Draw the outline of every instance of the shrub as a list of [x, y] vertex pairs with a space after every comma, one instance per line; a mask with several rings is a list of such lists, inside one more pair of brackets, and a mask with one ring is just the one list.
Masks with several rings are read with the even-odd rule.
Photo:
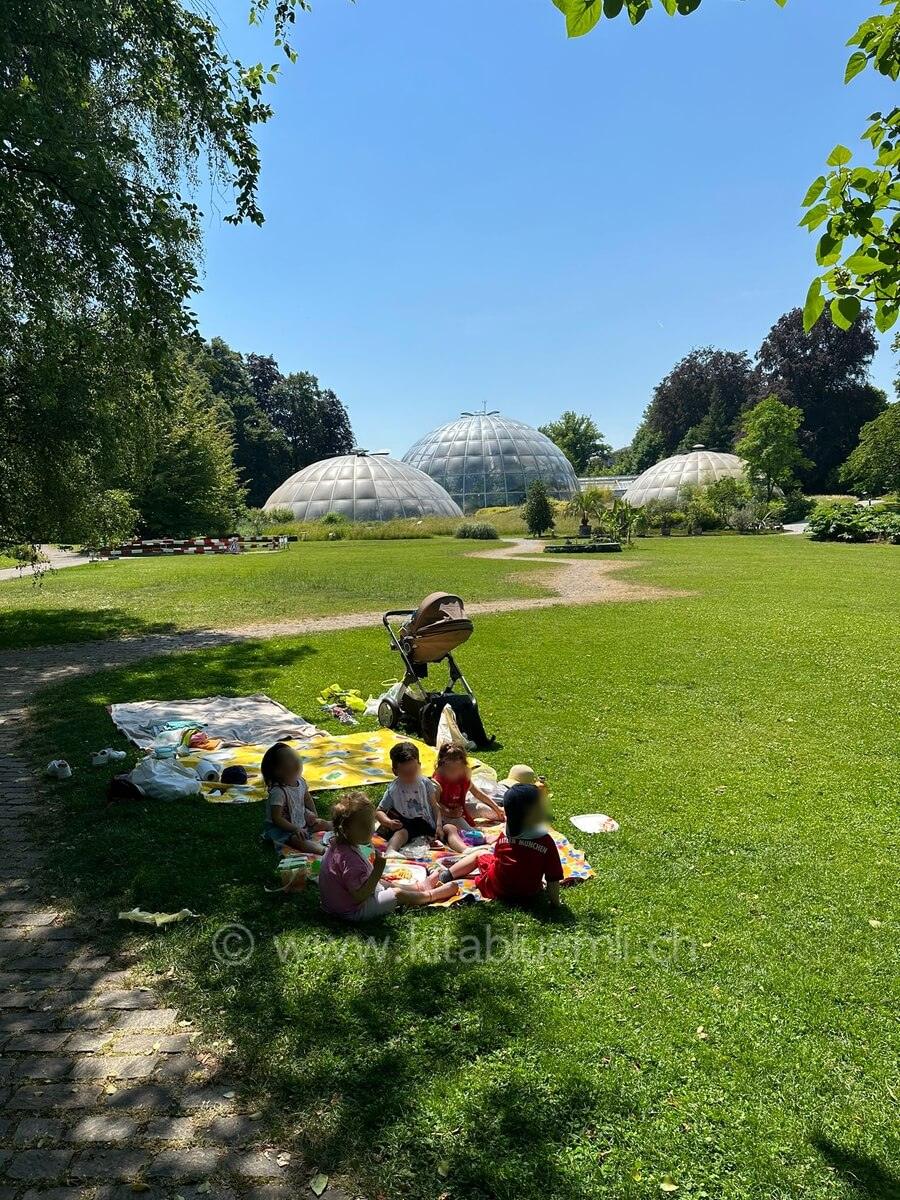
[[335, 511], [330, 511], [321, 517], [321, 523], [326, 526], [343, 525], [349, 524], [347, 518], [343, 513]]
[[884, 541], [900, 545], [900, 516], [882, 507], [862, 507], [850, 501], [818, 504], [809, 517], [809, 535], [811, 539], [849, 542], [854, 543]]
[[468, 521], [459, 525], [455, 533], [455, 537], [476, 540], [494, 540], [498, 538], [498, 532], [495, 526], [487, 522]]
[[523, 515], [529, 533], [533, 536], [539, 537], [546, 531], [552, 528], [554, 523], [555, 513], [545, 486], [542, 479], [536, 479], [527, 488], [525, 503], [523, 509]]
[[782, 522], [787, 523], [801, 522], [807, 518], [814, 506], [814, 501], [798, 490], [791, 490], [784, 496], [783, 505]]

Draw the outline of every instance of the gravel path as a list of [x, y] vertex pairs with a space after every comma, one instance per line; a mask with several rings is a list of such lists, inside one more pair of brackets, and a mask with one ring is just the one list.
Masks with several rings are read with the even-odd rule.
[[[368, 626], [381, 621], [380, 611], [222, 629], [4, 652], [0, 661], [0, 965], [0, 1200], [120, 1200], [139, 1195], [155, 1200], [212, 1196], [219, 1200], [286, 1200], [309, 1194], [310, 1169], [259, 1139], [259, 1126], [240, 1096], [239, 1086], [223, 1077], [214, 1058], [197, 1043], [190, 1024], [128, 978], [127, 964], [112, 962], [97, 951], [90, 931], [54, 905], [35, 878], [44, 848], [30, 837], [41, 811], [40, 783], [17, 755], [32, 697], [42, 687], [63, 679], [122, 665], [162, 653], [210, 648], [251, 638], [303, 634]], [[467, 607], [476, 614], [617, 601], [648, 600], [683, 594], [624, 581], [616, 575], [634, 562], [572, 558], [541, 566], [528, 578], [554, 591], [553, 596], [477, 602]], [[478, 557], [526, 560], [541, 544], [522, 539], [477, 553]], [[322, 1200], [350, 1200], [350, 1194], [331, 1184]]]

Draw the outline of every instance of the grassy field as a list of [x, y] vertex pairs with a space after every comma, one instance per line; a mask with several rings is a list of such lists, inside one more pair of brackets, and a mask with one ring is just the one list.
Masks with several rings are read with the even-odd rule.
[[[896, 547], [818, 545], [796, 538], [661, 539], [641, 546], [640, 580], [692, 590], [681, 599], [483, 617], [460, 657], [503, 747], [488, 758], [500, 769], [527, 760], [550, 776], [557, 824], [586, 849], [598, 879], [567, 892], [562, 916], [490, 906], [393, 916], [368, 935], [336, 927], [318, 914], [312, 894], [279, 904], [263, 893], [271, 864], [258, 846], [259, 810], [188, 803], [109, 810], [101, 800], [106, 773], [85, 766], [88, 751], [110, 743], [109, 700], [264, 690], [314, 718], [316, 690], [334, 678], [367, 692], [390, 674], [392, 663], [376, 629], [269, 642], [156, 660], [48, 689], [38, 704], [32, 748], [37, 763], [62, 753], [78, 767], [73, 783], [59, 787], [64, 832], [54, 854], [56, 892], [96, 917], [100, 935], [132, 953], [167, 996], [224, 1048], [272, 1130], [296, 1135], [311, 1168], [349, 1172], [365, 1195], [404, 1200], [574, 1200], [678, 1196], [727, 1200], [888, 1200], [899, 1195], [897, 865], [900, 558]], [[114, 921], [116, 911], [136, 904], [149, 909], [191, 907], [201, 919], [150, 937], [130, 934]], [[253, 932], [257, 950], [244, 966], [222, 966], [211, 951], [216, 929], [235, 921]], [[611, 813], [622, 825], [614, 836], [578, 836], [565, 818], [589, 810]], [[349, 553], [344, 561], [373, 604], [377, 584]], [[383, 588], [410, 570], [408, 562], [379, 577]], [[341, 592], [316, 597], [319, 605], [343, 603]]]
[[416, 605], [430, 590], [460, 589], [468, 600], [543, 594], [540, 589], [515, 578], [535, 568], [519, 563], [499, 564], [466, 556], [467, 552], [496, 545], [442, 538], [404, 542], [400, 541], [293, 543], [286, 551], [239, 556], [179, 557], [99, 563], [47, 573], [38, 585], [30, 577], [0, 582], [0, 648], [41, 645], [201, 627], [229, 627], [308, 616]]

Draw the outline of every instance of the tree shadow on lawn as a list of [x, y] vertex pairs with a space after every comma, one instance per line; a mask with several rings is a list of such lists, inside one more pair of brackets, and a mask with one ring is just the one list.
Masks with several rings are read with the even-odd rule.
[[[511, 930], [515, 916], [493, 904], [401, 915], [367, 927], [347, 926], [305, 910], [278, 946], [258, 940], [252, 973], [230, 972], [227, 1010], [219, 1015], [236, 1047], [240, 1076], [270, 1120], [295, 1127], [308, 1161], [328, 1171], [342, 1170], [389, 1195], [434, 1195], [434, 1189], [477, 1197], [550, 1195], [561, 1200], [584, 1196], [584, 1179], [560, 1162], [566, 1145], [599, 1126], [626, 1119], [630, 1108], [611, 1081], [601, 1089], [589, 1066], [574, 1063], [543, 1040], [537, 998], [515, 969], [498, 970], [491, 956], [492, 926]], [[208, 962], [209, 979], [197, 985], [222, 990], [220, 968]], [[271, 1014], [278, 1014], [275, 1037]]]
[[[167, 621], [147, 621], [135, 613], [118, 608], [91, 609], [35, 607], [29, 608], [0, 610], [0, 649], [25, 649], [47, 645], [56, 645], [105, 640], [121, 637], [131, 637], [173, 633], [179, 628], [175, 623]], [[35, 584], [35, 599], [40, 597], [40, 585]]]
[[824, 1135], [815, 1135], [811, 1142], [833, 1170], [851, 1185], [859, 1195], [867, 1200], [900, 1200], [900, 1179], [870, 1157], [858, 1154], [839, 1145]]

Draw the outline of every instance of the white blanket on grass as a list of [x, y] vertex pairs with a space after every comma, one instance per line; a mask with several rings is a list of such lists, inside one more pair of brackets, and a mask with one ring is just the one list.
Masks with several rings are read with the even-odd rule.
[[285, 738], [310, 738], [318, 733], [318, 728], [263, 693], [240, 697], [217, 696], [187, 700], [158, 700], [109, 705], [108, 710], [116, 727], [141, 749], [151, 749], [170, 740], [178, 741], [184, 729], [191, 726], [203, 729], [212, 738], [217, 738], [230, 745], [273, 742]]

